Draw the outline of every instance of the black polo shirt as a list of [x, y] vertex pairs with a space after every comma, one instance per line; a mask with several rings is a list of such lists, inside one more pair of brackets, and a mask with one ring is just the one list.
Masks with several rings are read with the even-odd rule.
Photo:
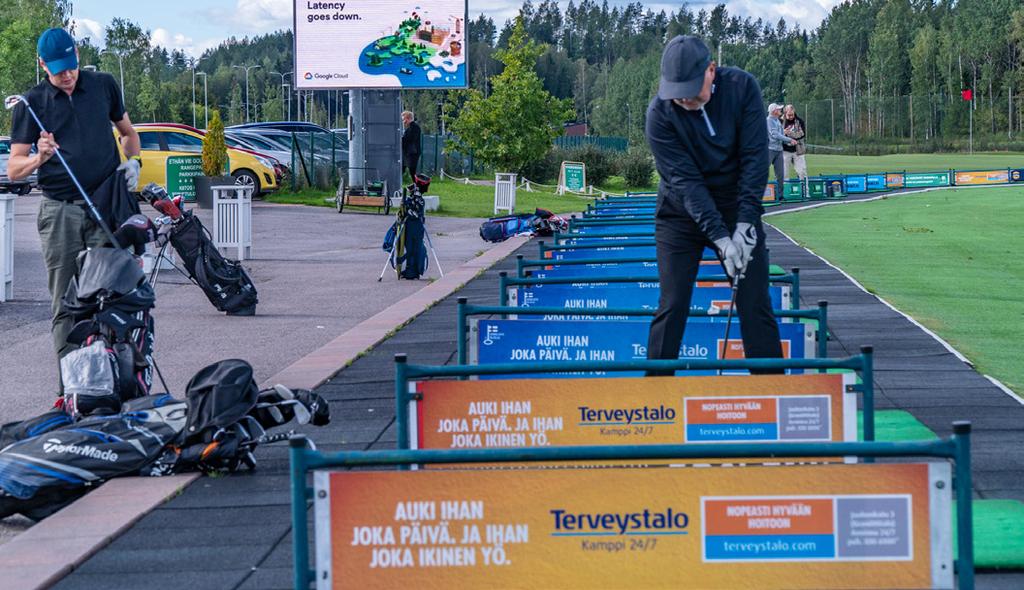
[[[91, 194], [119, 166], [120, 158], [111, 123], [120, 121], [126, 114], [119, 87], [110, 74], [80, 70], [77, 85], [70, 96], [45, 80], [24, 94], [29, 103], [47, 130], [53, 134], [63, 156], [87, 193]], [[59, 200], [72, 200], [81, 198], [71, 179], [55, 155], [38, 169], [38, 183], [45, 196]], [[35, 144], [41, 131], [24, 105], [19, 103], [12, 112], [11, 144]]]

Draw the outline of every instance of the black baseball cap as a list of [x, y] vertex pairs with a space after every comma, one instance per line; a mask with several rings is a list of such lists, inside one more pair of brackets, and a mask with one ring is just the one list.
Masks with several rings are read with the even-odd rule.
[[699, 37], [679, 35], [670, 40], [664, 50], [661, 62], [661, 72], [658, 96], [663, 100], [691, 98], [699, 94], [703, 86], [705, 72], [711, 61], [711, 52]]

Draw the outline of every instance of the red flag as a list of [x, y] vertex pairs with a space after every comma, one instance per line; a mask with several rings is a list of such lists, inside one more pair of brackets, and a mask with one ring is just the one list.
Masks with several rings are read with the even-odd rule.
[[964, 89], [966, 90], [962, 90], [961, 94], [962, 96], [962, 100], [967, 101], [971, 101], [973, 98], [973, 91], [970, 89]]

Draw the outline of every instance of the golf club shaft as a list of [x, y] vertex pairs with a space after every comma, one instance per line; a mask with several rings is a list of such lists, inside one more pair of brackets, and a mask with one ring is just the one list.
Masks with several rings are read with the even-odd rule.
[[[86, 192], [62, 155], [58, 148], [54, 152], [60, 162], [68, 174], [90, 210], [94, 218], [107, 235], [112, 244], [116, 248], [121, 248], [120, 244], [95, 207], [91, 199]], [[25, 107], [39, 128], [43, 132], [49, 133], [28, 102], [24, 97], [21, 97], [21, 102]]]

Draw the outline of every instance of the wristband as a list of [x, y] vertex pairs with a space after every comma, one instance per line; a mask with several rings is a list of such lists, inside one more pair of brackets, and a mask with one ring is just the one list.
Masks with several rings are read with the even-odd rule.
[[129, 160], [133, 160], [137, 161], [141, 169], [142, 165], [142, 161], [140, 155], [130, 156]]

